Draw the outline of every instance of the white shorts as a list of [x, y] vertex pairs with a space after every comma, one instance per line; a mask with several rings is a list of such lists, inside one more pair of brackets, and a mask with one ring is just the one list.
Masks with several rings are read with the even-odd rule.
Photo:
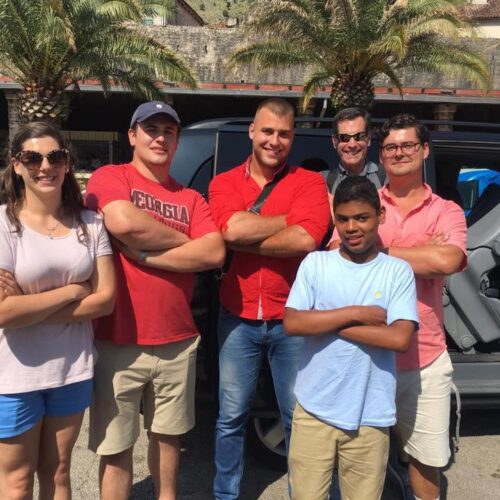
[[450, 404], [453, 368], [448, 352], [445, 351], [429, 365], [421, 369], [398, 372], [396, 400], [397, 410], [397, 429], [400, 442], [401, 456], [403, 460], [407, 461], [407, 454], [423, 464], [435, 467], [446, 467], [450, 457], [449, 436]]

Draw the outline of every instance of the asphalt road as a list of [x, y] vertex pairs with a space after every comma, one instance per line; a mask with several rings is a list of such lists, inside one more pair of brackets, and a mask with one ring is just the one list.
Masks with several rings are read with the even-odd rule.
[[[500, 500], [500, 411], [483, 411], [463, 411], [460, 448], [448, 469], [444, 472], [442, 500]], [[195, 429], [184, 437], [178, 491], [178, 500], [207, 500], [211, 498], [211, 488], [214, 471], [213, 460], [213, 440], [214, 418], [211, 402], [211, 396], [199, 389], [197, 400], [197, 424]], [[252, 457], [248, 457], [242, 489], [241, 500], [279, 500], [288, 498], [286, 479], [285, 474], [270, 469]], [[72, 471], [73, 491], [74, 500], [98, 500], [97, 472], [98, 461], [95, 455], [86, 449], [88, 419], [85, 419], [81, 434], [74, 450]], [[134, 460], [135, 467], [131, 500], [149, 500], [154, 498], [151, 479], [148, 472], [146, 462], [146, 450], [147, 440], [144, 432], [136, 446]], [[401, 500], [396, 484], [389, 479], [382, 500]]]

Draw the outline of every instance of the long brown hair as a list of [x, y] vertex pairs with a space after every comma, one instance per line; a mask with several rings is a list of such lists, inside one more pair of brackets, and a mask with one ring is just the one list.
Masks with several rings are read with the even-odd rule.
[[[0, 177], [0, 204], [5, 204], [7, 217], [18, 233], [23, 230], [18, 216], [25, 194], [25, 186], [22, 177], [16, 174], [12, 160], [23, 148], [23, 144], [30, 139], [45, 137], [49, 137], [55, 140], [60, 148], [66, 148], [64, 139], [58, 127], [50, 122], [41, 121], [24, 124], [19, 127], [11, 140], [9, 149], [6, 155], [6, 162], [7, 166]], [[76, 220], [79, 232], [79, 239], [85, 243], [88, 239], [88, 231], [81, 217], [81, 212], [84, 207], [82, 194], [78, 183], [71, 168], [68, 169], [62, 185], [62, 205], [64, 210]], [[69, 162], [71, 163], [71, 156]]]

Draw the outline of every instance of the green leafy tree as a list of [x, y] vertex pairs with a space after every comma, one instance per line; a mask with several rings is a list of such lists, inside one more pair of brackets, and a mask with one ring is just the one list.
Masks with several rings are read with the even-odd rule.
[[464, 43], [464, 36], [474, 35], [474, 28], [460, 13], [465, 0], [268, 0], [247, 27], [246, 44], [232, 55], [230, 65], [252, 63], [259, 68], [296, 65], [306, 65], [310, 70], [304, 83], [303, 110], [319, 86], [331, 86], [331, 103], [336, 108], [357, 105], [367, 109], [372, 105], [374, 97], [373, 78], [383, 74], [402, 92], [402, 85], [398, 71], [403, 68], [439, 73], [457, 72], [484, 89], [489, 88], [490, 76], [488, 67], [482, 56]]
[[155, 41], [138, 28], [146, 16], [167, 13], [172, 0], [0, 0], [0, 72], [8, 76], [21, 85], [19, 113], [22, 121], [46, 119], [61, 122], [69, 112], [64, 98], [64, 90], [84, 79], [98, 79], [106, 95], [113, 85], [121, 85], [139, 97], [149, 99], [161, 95], [155, 83], [161, 80], [180, 82], [191, 87], [196, 87], [196, 80], [188, 67], [174, 52]]

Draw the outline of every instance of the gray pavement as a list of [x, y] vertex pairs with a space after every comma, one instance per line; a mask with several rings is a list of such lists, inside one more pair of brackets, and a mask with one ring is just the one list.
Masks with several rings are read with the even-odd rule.
[[[460, 448], [449, 468], [444, 473], [444, 491], [441, 498], [451, 500], [500, 500], [500, 411], [488, 411], [484, 410], [463, 412]], [[178, 490], [178, 500], [207, 500], [211, 498], [211, 486], [214, 472], [213, 461], [213, 440], [214, 418], [211, 402], [211, 396], [198, 390], [197, 407], [197, 427], [184, 438]], [[271, 470], [263, 464], [249, 456], [246, 466], [246, 471], [242, 488], [241, 500], [287, 500], [286, 478], [284, 473]], [[72, 471], [74, 500], [98, 500], [97, 473], [98, 462], [94, 454], [87, 450], [88, 421], [86, 417], [81, 434], [74, 450]], [[147, 440], [144, 432], [136, 445], [134, 460], [135, 468], [131, 500], [149, 500], [154, 498], [152, 484], [147, 468], [146, 459], [146, 450]], [[390, 481], [382, 500], [399, 500], [396, 487]]]

